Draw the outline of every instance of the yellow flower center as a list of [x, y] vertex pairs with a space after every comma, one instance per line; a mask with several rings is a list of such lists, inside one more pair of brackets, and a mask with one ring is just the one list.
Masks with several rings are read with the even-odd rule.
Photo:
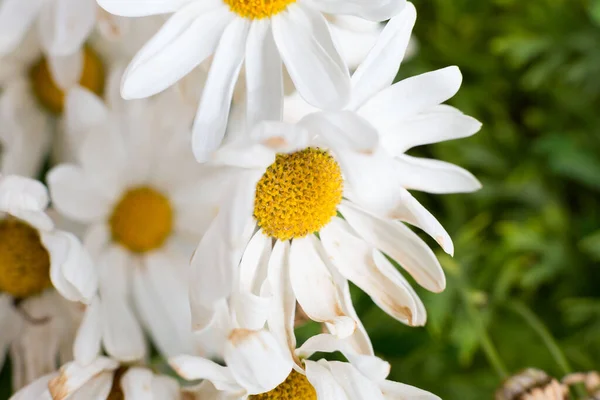
[[110, 224], [113, 240], [121, 244], [131, 251], [139, 253], [146, 252], [161, 247], [172, 231], [173, 219], [173, 210], [167, 197], [154, 189], [147, 187], [137, 187], [127, 191], [116, 205], [110, 218]]
[[[46, 59], [44, 57], [30, 69], [30, 76], [33, 90], [40, 103], [51, 112], [58, 114], [63, 111], [65, 94], [61, 88], [57, 85], [53, 79]], [[96, 53], [88, 47], [85, 47], [83, 54], [84, 54], [83, 68], [79, 84], [93, 92], [99, 96], [103, 94], [105, 79], [104, 68], [101, 61]]]
[[332, 156], [326, 151], [314, 148], [307, 149], [289, 154], [278, 154], [274, 163], [268, 167], [266, 171], [257, 184], [254, 207], [254, 216], [266, 235], [282, 240], [304, 237], [321, 229], [336, 215], [338, 206], [342, 199], [343, 191], [343, 180], [340, 167]]
[[223, 0], [229, 7], [231, 11], [244, 18], [251, 19], [259, 19], [268, 18], [285, 10], [289, 4], [293, 3], [297, 0]]
[[317, 400], [316, 392], [314, 388], [307, 379], [305, 375], [299, 373], [294, 370], [292, 371], [285, 381], [274, 389], [269, 392], [257, 395], [250, 396], [250, 400]]
[[49, 273], [50, 265], [50, 258], [48, 252], [41, 242], [38, 231], [26, 223], [13, 218], [8, 218], [0, 221], [0, 292], [7, 293], [16, 298], [23, 298], [38, 294], [51, 285]]

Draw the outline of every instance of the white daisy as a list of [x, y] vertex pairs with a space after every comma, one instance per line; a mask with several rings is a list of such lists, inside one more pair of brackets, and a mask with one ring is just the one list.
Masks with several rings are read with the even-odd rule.
[[[449, 193], [470, 192], [480, 189], [481, 185], [474, 176], [464, 169], [445, 162], [408, 156], [404, 153], [413, 147], [470, 136], [479, 131], [482, 124], [452, 107], [440, 104], [453, 96], [460, 88], [462, 77], [457, 67], [450, 67], [405, 79], [392, 85], [400, 64], [405, 56], [416, 17], [416, 11], [412, 3], [408, 3], [404, 10], [387, 24], [376, 44], [352, 76], [352, 98], [345, 110], [354, 112], [375, 128], [380, 136], [381, 148], [396, 158], [391, 170], [395, 176], [355, 177], [373, 182], [378, 179], [394, 190], [390, 183], [409, 189], [435, 193]], [[285, 117], [286, 121], [294, 122], [316, 110], [296, 95], [287, 99]], [[370, 193], [356, 193], [367, 202]]]
[[390, 21], [370, 54], [354, 75], [353, 102], [363, 106], [336, 112], [315, 112], [304, 117], [295, 125], [273, 122], [262, 123], [248, 135], [237, 135], [214, 155], [213, 163], [240, 168], [230, 179], [238, 185], [224, 194], [221, 211], [201, 241], [192, 261], [193, 273], [191, 299], [194, 328], [201, 330], [210, 323], [215, 303], [236, 293], [235, 281], [240, 280], [242, 301], [232, 303], [242, 308], [236, 314], [245, 315], [244, 307], [269, 301], [265, 284], [273, 285], [272, 274], [279, 275], [287, 297], [273, 299], [287, 321], [293, 321], [294, 297], [312, 320], [326, 323], [331, 331], [342, 337], [352, 333], [354, 317], [341, 304], [347, 279], [369, 294], [380, 307], [393, 317], [410, 325], [423, 325], [427, 317], [423, 305], [408, 283], [384, 255], [394, 260], [422, 286], [436, 293], [445, 288], [444, 274], [433, 252], [403, 221], [421, 228], [437, 241], [447, 253], [453, 254], [452, 241], [441, 225], [406, 189], [413, 188], [432, 192], [471, 191], [480, 187], [478, 181], [466, 171], [440, 162], [414, 159], [414, 165], [436, 165], [438, 170], [409, 168], [414, 177], [404, 171], [412, 160], [397, 151], [402, 140], [418, 144], [473, 134], [481, 127], [477, 121], [441, 103], [455, 94], [462, 82], [459, 70], [453, 67], [403, 81], [387, 88], [408, 44], [415, 17], [414, 7], [410, 3], [401, 15]]
[[[277, 365], [277, 351], [261, 345], [266, 343], [260, 332], [244, 331], [234, 331], [229, 340], [230, 358], [237, 362], [222, 366], [200, 357], [182, 356], [173, 358], [170, 362], [174, 369], [184, 378], [190, 380], [205, 379], [196, 389], [194, 398], [199, 400], [208, 399], [225, 398], [233, 400], [272, 400], [276, 399], [297, 400], [346, 400], [350, 399], [389, 400], [440, 400], [437, 396], [412, 386], [386, 380], [390, 370], [388, 363], [376, 357], [356, 354], [348, 344], [328, 334], [318, 335], [309, 339], [305, 344], [296, 350], [294, 356], [299, 362], [293, 370], [285, 369], [281, 370], [281, 365]], [[339, 351], [347, 358], [348, 362], [320, 360], [316, 361], [307, 359], [317, 352], [333, 353]], [[267, 391], [256, 383], [272, 377], [273, 372], [281, 376], [281, 372], [289, 373], [279, 384]]]
[[[84, 241], [97, 262], [100, 279], [101, 315], [104, 347], [111, 356], [123, 361], [138, 359], [144, 355], [145, 349], [140, 323], [146, 328], [160, 351], [167, 355], [196, 351], [190, 327], [190, 315], [187, 291], [189, 259], [195, 243], [215, 213], [211, 191], [197, 185], [201, 174], [189, 148], [188, 123], [178, 120], [178, 104], [170, 104], [169, 118], [163, 118], [157, 109], [165, 110], [163, 102], [156, 99], [128, 102], [123, 109], [109, 109], [99, 98], [84, 90], [75, 90], [67, 106], [75, 107], [68, 128], [87, 133], [78, 153], [78, 163], [56, 166], [47, 176], [55, 208], [64, 216], [88, 225]], [[213, 178], [217, 189], [220, 184], [218, 175]]]
[[180, 388], [176, 380], [165, 375], [155, 373], [148, 367], [122, 364], [118, 361], [107, 357], [99, 357], [89, 364], [83, 366], [74, 361], [64, 364], [59, 372], [42, 377], [13, 395], [10, 400], [59, 400], [67, 398], [78, 399], [113, 399], [136, 400], [158, 399], [163, 400], [181, 400]]
[[58, 355], [65, 359], [69, 357], [74, 334], [78, 321], [77, 305], [69, 302], [90, 302], [97, 288], [97, 278], [89, 256], [74, 235], [55, 229], [52, 221], [44, 212], [48, 203], [47, 190], [39, 181], [12, 175], [0, 177], [0, 351], [0, 360], [4, 360], [6, 352], [9, 348], [13, 365], [13, 385], [18, 388], [55, 369]]
[[3, 0], [0, 4], [0, 54], [7, 54], [15, 50], [21, 43], [34, 23], [37, 24], [38, 36], [46, 53], [56, 56], [65, 56], [75, 53], [81, 48], [91, 32], [96, 22], [97, 5], [94, 0]]
[[324, 109], [336, 109], [348, 102], [350, 85], [348, 69], [333, 42], [323, 12], [331, 14], [352, 14], [369, 20], [383, 21], [398, 13], [405, 4], [405, 0], [356, 0], [348, 1], [326, 0], [273, 0], [263, 1], [229, 0], [98, 0], [99, 4], [109, 12], [124, 16], [140, 16], [174, 13], [157, 34], [133, 59], [123, 80], [122, 95], [129, 99], [146, 97], [159, 92], [172, 85], [214, 53], [214, 58], [195, 121], [193, 140], [194, 155], [202, 162], [219, 146], [225, 132], [231, 100], [240, 69], [245, 64], [247, 91], [247, 121], [249, 126], [264, 119], [278, 120], [281, 116], [283, 87], [282, 62], [286, 67], [297, 89], [309, 103]]

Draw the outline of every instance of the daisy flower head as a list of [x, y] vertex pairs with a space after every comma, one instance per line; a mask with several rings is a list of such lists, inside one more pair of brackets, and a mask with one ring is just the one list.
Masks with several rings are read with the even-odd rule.
[[[375, 356], [356, 354], [348, 343], [328, 334], [317, 335], [309, 339], [299, 348], [294, 350], [294, 356], [298, 361], [294, 368], [283, 370], [288, 373], [281, 382], [272, 388], [258, 392], [252, 392], [257, 389], [253, 384], [269, 373], [279, 371], [277, 363], [271, 358], [260, 358], [258, 350], [267, 351], [260, 344], [258, 332], [244, 331], [235, 331], [229, 339], [231, 350], [230, 358], [235, 358], [240, 362], [236, 366], [222, 366], [200, 357], [180, 356], [170, 360], [171, 365], [183, 378], [191, 380], [205, 379], [196, 389], [194, 398], [200, 400], [208, 398], [226, 398], [234, 400], [336, 400], [359, 399], [388, 400], [408, 399], [413, 400], [439, 400], [438, 396], [412, 386], [387, 380], [390, 369], [389, 364]], [[310, 359], [316, 352], [325, 353], [341, 352], [348, 361], [329, 361], [324, 358], [317, 360]], [[257, 343], [238, 345], [240, 340]]]
[[147, 330], [159, 350], [166, 355], [195, 351], [190, 325], [187, 274], [191, 253], [206, 224], [212, 219], [215, 209], [210, 192], [197, 185], [201, 174], [189, 148], [188, 123], [175, 124], [178, 105], [170, 102], [170, 118], [164, 118], [155, 107], [165, 108], [163, 102], [157, 98], [124, 103], [122, 107], [110, 108], [90, 92], [79, 90], [72, 93], [68, 105], [78, 109], [66, 113], [72, 116], [67, 128], [83, 134], [84, 139], [79, 147], [76, 163], [59, 165], [49, 172], [48, 180], [54, 206], [61, 215], [87, 226], [84, 241], [99, 269], [100, 317], [104, 347], [109, 355], [123, 361], [139, 360], [146, 353], [142, 327]]
[[[370, 184], [388, 188], [390, 196], [378, 196], [373, 190], [354, 194], [364, 202], [370, 203], [382, 211], [394, 205], [384, 203], [386, 199], [402, 196], [402, 188], [438, 194], [472, 192], [481, 188], [479, 181], [469, 172], [457, 166], [442, 161], [412, 157], [404, 153], [414, 147], [471, 136], [480, 130], [482, 124], [453, 107], [442, 104], [457, 93], [462, 83], [462, 76], [458, 67], [449, 67], [408, 78], [392, 84], [409, 47], [412, 29], [416, 20], [416, 11], [412, 3], [408, 3], [404, 10], [388, 22], [376, 44], [352, 76], [352, 91], [351, 100], [345, 109], [358, 115], [378, 132], [380, 139], [380, 148], [395, 159], [388, 171], [393, 175], [366, 176], [362, 175], [348, 176], [349, 180], [358, 179]], [[285, 121], [296, 121], [316, 110], [297, 96], [291, 96], [286, 103]], [[448, 242], [444, 248], [450, 251]], [[352, 162], [361, 162], [360, 157]]]
[[331, 37], [327, 21], [323, 14], [350, 14], [369, 20], [380, 21], [388, 19], [398, 13], [405, 6], [405, 0], [353, 0], [349, 1], [317, 0], [171, 0], [157, 2], [153, 0], [98, 0], [99, 5], [111, 13], [123, 16], [142, 16], [173, 13], [163, 27], [140, 51], [133, 59], [124, 77], [121, 92], [124, 97], [130, 99], [146, 97], [159, 92], [172, 85], [213, 54], [212, 64], [195, 120], [193, 132], [193, 147], [196, 158], [203, 162], [220, 144], [226, 129], [231, 100], [239, 72], [244, 64], [247, 92], [247, 122], [250, 127], [260, 120], [278, 120], [281, 116], [283, 89], [282, 64], [286, 68], [298, 91], [310, 103], [323, 109], [336, 109], [345, 105], [349, 98], [350, 80], [348, 69]]
[[37, 399], [60, 400], [68, 398], [91, 399], [108, 399], [139, 400], [148, 399], [177, 400], [181, 399], [180, 387], [176, 380], [168, 376], [155, 373], [149, 368], [142, 365], [123, 364], [112, 358], [100, 356], [88, 364], [83, 365], [73, 361], [64, 364], [58, 372], [46, 375], [25, 387], [10, 398], [14, 400], [26, 400]]
[[8, 349], [13, 363], [13, 386], [17, 388], [55, 369], [58, 355], [69, 357], [74, 332], [77, 326], [78, 306], [74, 302], [90, 302], [97, 288], [97, 277], [90, 258], [75, 235], [55, 229], [53, 222], [45, 212], [48, 201], [47, 189], [38, 181], [14, 175], [0, 176], [0, 360], [3, 360]]

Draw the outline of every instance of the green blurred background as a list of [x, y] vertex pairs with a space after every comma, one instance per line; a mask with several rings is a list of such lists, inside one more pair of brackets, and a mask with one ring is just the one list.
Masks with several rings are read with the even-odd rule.
[[[450, 103], [483, 122], [483, 130], [474, 137], [417, 149], [413, 154], [447, 160], [469, 169], [482, 181], [484, 188], [476, 194], [437, 196], [415, 194], [436, 215], [455, 240], [456, 251], [453, 259], [438, 252], [449, 279], [444, 294], [422, 293], [429, 315], [427, 327], [416, 330], [391, 321], [365, 296], [357, 293], [357, 309], [371, 335], [377, 352], [393, 364], [392, 378], [430, 390], [447, 400], [489, 399], [501, 383], [503, 373], [493, 367], [484, 350], [486, 331], [507, 374], [513, 374], [526, 367], [538, 367], [559, 378], [568, 370], [583, 371], [600, 369], [600, 0], [413, 0], [418, 12], [415, 34], [420, 44], [418, 55], [400, 68], [399, 79], [449, 65], [459, 65], [465, 78], [462, 89]], [[519, 314], [530, 311], [543, 322], [566, 356], [569, 365], [561, 365], [533, 329], [530, 320]]]

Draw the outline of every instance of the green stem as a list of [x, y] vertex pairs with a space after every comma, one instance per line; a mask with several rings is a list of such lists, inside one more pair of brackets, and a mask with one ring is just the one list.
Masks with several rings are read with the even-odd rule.
[[457, 273], [461, 295], [465, 304], [467, 313], [479, 332], [480, 344], [485, 355], [488, 361], [501, 379], [506, 379], [508, 375], [507, 369], [499, 355], [487, 331], [478, 311], [473, 304], [469, 297], [467, 284], [463, 280], [461, 275]]

